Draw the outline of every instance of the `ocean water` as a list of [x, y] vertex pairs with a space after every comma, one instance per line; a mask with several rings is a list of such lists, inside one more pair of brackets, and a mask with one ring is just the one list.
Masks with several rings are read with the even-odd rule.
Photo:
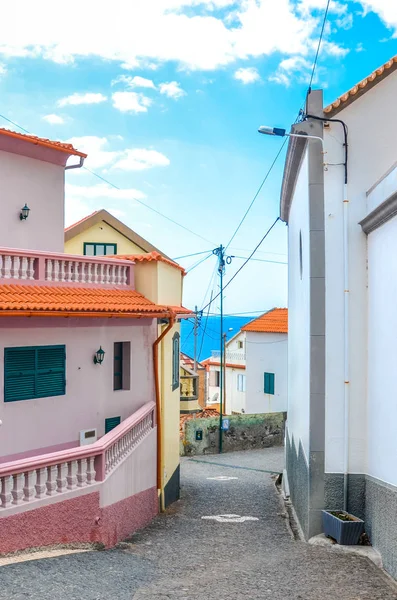
[[[198, 330], [197, 343], [197, 348], [198, 360], [203, 360], [211, 356], [212, 350], [220, 350], [220, 316], [209, 316], [206, 326], [206, 317], [203, 316]], [[181, 350], [193, 358], [194, 348], [194, 338], [193, 333], [194, 323], [189, 321], [181, 321]], [[241, 327], [248, 322], [252, 320], [254, 316], [241, 317], [237, 316], [226, 316], [224, 319], [223, 329], [229, 339], [238, 333]]]

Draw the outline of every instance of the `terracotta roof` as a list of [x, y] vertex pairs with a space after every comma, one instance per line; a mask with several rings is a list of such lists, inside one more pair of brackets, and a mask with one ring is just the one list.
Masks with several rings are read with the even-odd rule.
[[[194, 364], [194, 359], [185, 353], [181, 352], [180, 355], [180, 361], [182, 366], [185, 365], [191, 367], [189, 368], [193, 368]], [[200, 370], [204, 368], [204, 366], [201, 362], [197, 361], [196, 362], [197, 366]]]
[[218, 417], [220, 413], [216, 409], [210, 408], [206, 408], [199, 412], [182, 415], [180, 417], [180, 438], [183, 439], [185, 432], [185, 425], [186, 421], [195, 418], [205, 418]]
[[[201, 364], [205, 366], [220, 366], [220, 362], [209, 359], [205, 359]], [[228, 368], [245, 369], [247, 368], [244, 364], [226, 363], [226, 367]]]
[[[68, 226], [65, 230], [65, 242], [67, 242], [86, 230], [103, 221], [141, 249], [144, 253], [149, 253], [154, 251], [160, 253], [158, 249], [114, 216], [104, 209], [100, 209], [85, 217], [72, 225]], [[165, 258], [169, 258], [168, 257], [162, 253]]]
[[288, 333], [288, 308], [274, 308], [248, 323], [241, 328], [242, 331], [260, 332], [279, 333]]
[[177, 263], [155, 251], [151, 251], [153, 252], [141, 254], [121, 255], [117, 255], [118, 259], [129, 260], [136, 262], [159, 262], [157, 261], [163, 262], [177, 268], [185, 275], [186, 273], [185, 269]]
[[92, 316], [121, 317], [167, 317], [172, 312], [169, 307], [156, 305], [135, 290], [71, 287], [16, 285], [0, 285], [0, 315], [36, 315], [59, 316], [81, 316], [88, 317]]
[[87, 154], [81, 152], [75, 149], [72, 144], [57, 141], [53, 141], [46, 138], [42, 138], [29, 134], [24, 134], [12, 131], [5, 128], [0, 128], [0, 135], [28, 142], [37, 145], [60, 151], [67, 154], [72, 155], [79, 156], [83, 158], [87, 158]]
[[396, 55], [374, 71], [368, 76], [362, 80], [342, 95], [329, 105], [323, 109], [325, 114], [330, 115], [330, 116], [337, 113], [374, 86], [395, 70], [397, 69], [397, 55]]

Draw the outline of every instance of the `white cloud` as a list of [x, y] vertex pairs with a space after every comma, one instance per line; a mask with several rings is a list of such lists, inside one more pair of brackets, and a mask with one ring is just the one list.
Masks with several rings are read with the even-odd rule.
[[270, 81], [289, 87], [293, 80], [297, 80], [300, 82], [308, 82], [312, 68], [312, 64], [306, 59], [299, 56], [295, 56], [281, 61], [276, 72], [268, 78]]
[[129, 88], [134, 88], [139, 87], [153, 89], [157, 89], [153, 81], [149, 79], [139, 76], [135, 76], [133, 77], [125, 75], [121, 75], [110, 83], [115, 86], [118, 83], [124, 83]]
[[58, 106], [63, 107], [69, 105], [73, 105], [96, 104], [101, 103], [106, 101], [107, 97], [100, 93], [86, 93], [82, 94], [78, 93], [73, 94], [63, 98], [58, 101]]
[[6, 74], [7, 72], [6, 66], [4, 64], [0, 63], [0, 77]]
[[240, 68], [235, 72], [234, 77], [235, 79], [240, 81], [244, 84], [248, 84], [256, 82], [261, 80], [260, 74], [256, 68], [252, 67], [246, 68]]
[[[285, 55], [306, 55], [311, 42], [317, 38], [323, 14], [323, 0], [319, 9], [320, 0], [305, 0], [301, 4], [312, 6], [308, 15], [296, 3], [288, 0], [147, 0], [143, 2], [128, 2], [124, 0], [113, 0], [111, 12], [103, 2], [69, 0], [68, 9], [62, 16], [62, 27], [59, 27], [59, 10], [53, 0], [40, 0], [40, 11], [35, 3], [24, 0], [15, 0], [4, 5], [0, 30], [0, 54], [7, 56], [28, 56], [66, 63], [82, 58], [96, 58], [116, 62], [126, 68], [141, 66], [156, 66], [172, 61], [182, 68], [192, 70], [213, 70], [240, 60], [263, 57], [279, 52]], [[395, 3], [390, 0], [361, 0], [366, 6], [379, 12], [385, 21], [397, 20]], [[19, 22], [18, 29], [8, 27], [11, 22]], [[337, 9], [342, 3], [331, 2]], [[282, 34], [276, 25], [282, 23]], [[21, 23], [20, 14], [25, 17]]]
[[170, 160], [163, 154], [155, 150], [139, 149], [129, 149], [125, 151], [124, 156], [113, 165], [113, 168], [129, 171], [140, 171], [155, 167], [162, 167], [170, 165]]
[[65, 122], [64, 118], [58, 115], [54, 114], [50, 114], [43, 116], [42, 119], [50, 124], [54, 124], [52, 125], [59, 124], [64, 124]]
[[87, 153], [88, 157], [85, 159], [85, 163], [88, 168], [97, 169], [105, 167], [113, 163], [121, 154], [119, 151], [111, 151], [107, 149], [109, 142], [106, 137], [88, 136], [84, 136], [80, 137], [74, 137], [67, 140], [67, 142], [73, 144], [74, 147], [83, 152]]
[[112, 96], [113, 104], [114, 108], [122, 112], [130, 112], [134, 113], [147, 112], [148, 107], [150, 107], [153, 101], [148, 97], [141, 93], [133, 92], [115, 92]]
[[394, 29], [394, 36], [392, 37], [397, 37], [397, 3], [393, 0], [360, 0], [365, 12], [364, 14], [371, 11], [377, 14], [385, 24], [387, 26]]
[[175, 81], [165, 83], [160, 83], [159, 87], [161, 95], [165, 95], [170, 98], [177, 99], [187, 94], [181, 87], [179, 83]]

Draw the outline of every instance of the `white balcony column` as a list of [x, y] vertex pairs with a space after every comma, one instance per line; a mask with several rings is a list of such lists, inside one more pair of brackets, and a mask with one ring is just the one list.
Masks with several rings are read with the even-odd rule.
[[72, 490], [76, 488], [77, 486], [77, 461], [72, 461], [68, 463], [67, 482], [67, 488], [68, 490]]
[[24, 475], [25, 474], [21, 473], [19, 474], [13, 475], [13, 487], [11, 491], [12, 497], [13, 499], [11, 504], [18, 505], [21, 503], [24, 493], [23, 489], [24, 483]]
[[56, 481], [57, 485], [57, 491], [58, 493], [62, 493], [66, 491], [67, 487], [67, 463], [62, 463], [57, 466], [57, 477]]
[[51, 496], [55, 495], [57, 487], [57, 468], [56, 464], [51, 466], [47, 467], [47, 477], [46, 486], [47, 490], [46, 495]]
[[34, 480], [36, 475], [35, 471], [27, 471], [24, 475], [23, 499], [23, 501], [28, 502], [29, 502], [34, 498], [35, 492]]
[[13, 279], [19, 279], [20, 259], [20, 257], [19, 256], [15, 256], [13, 257], [12, 258], [12, 271], [11, 271]]
[[91, 484], [95, 482], [96, 472], [94, 468], [94, 457], [88, 457], [87, 460], [87, 472], [86, 470], [87, 476], [87, 484]]
[[34, 280], [35, 278], [35, 258], [33, 257], [28, 257], [27, 279], [30, 280]]
[[8, 255], [4, 257], [4, 278], [7, 279], [11, 278], [11, 256], [8, 256]]
[[13, 479], [11, 475], [1, 477], [1, 491], [0, 496], [1, 504], [1, 508], [7, 508], [11, 505], [12, 497], [11, 491], [13, 483]]
[[45, 468], [39, 468], [37, 469], [36, 470], [36, 482], [35, 487], [36, 493], [35, 497], [39, 499], [43, 498], [45, 495], [46, 489], [47, 473], [47, 469]]
[[79, 487], [83, 487], [86, 485], [87, 481], [87, 459], [80, 459], [82, 460], [78, 460], [77, 481], [77, 486]]

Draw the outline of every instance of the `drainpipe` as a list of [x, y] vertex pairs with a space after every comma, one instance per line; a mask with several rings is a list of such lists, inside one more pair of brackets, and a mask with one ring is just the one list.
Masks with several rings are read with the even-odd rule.
[[349, 425], [350, 403], [350, 375], [349, 352], [350, 343], [349, 336], [349, 246], [348, 224], [349, 210], [348, 187], [348, 129], [346, 123], [340, 119], [336, 119], [319, 117], [314, 115], [306, 114], [304, 118], [310, 118], [326, 122], [335, 122], [341, 124], [343, 128], [344, 140], [344, 181], [343, 204], [343, 264], [344, 286], [344, 468], [343, 491], [343, 508], [346, 512], [348, 508], [348, 484], [349, 462]]
[[162, 471], [163, 467], [162, 444], [162, 430], [161, 407], [161, 400], [159, 378], [158, 369], [159, 365], [158, 356], [158, 348], [160, 343], [167, 334], [173, 327], [175, 322], [175, 317], [174, 313], [170, 313], [169, 322], [167, 326], [153, 344], [153, 361], [155, 386], [156, 408], [157, 440], [157, 488], [160, 493], [160, 510], [162, 513], [165, 509], [164, 504], [164, 493], [162, 487]]
[[84, 157], [80, 157], [80, 160], [78, 164], [74, 164], [67, 166], [65, 166], [65, 170], [76, 169], [78, 168], [82, 168], [84, 163]]

